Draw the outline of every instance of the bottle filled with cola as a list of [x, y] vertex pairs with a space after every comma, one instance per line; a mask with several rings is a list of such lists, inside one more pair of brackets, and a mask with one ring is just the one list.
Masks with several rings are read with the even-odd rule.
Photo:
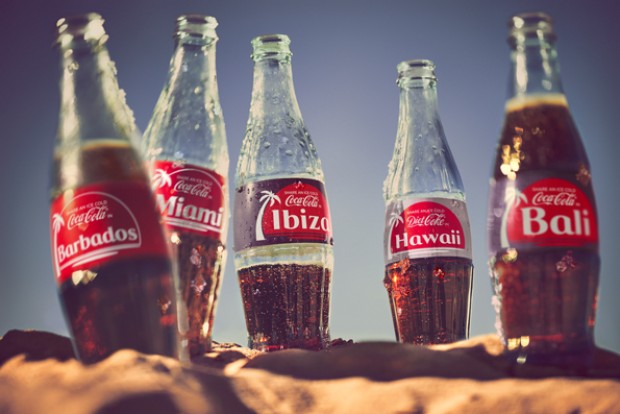
[[216, 33], [217, 21], [213, 17], [198, 15], [183, 15], [177, 19], [175, 36], [176, 48], [172, 57], [167, 81], [157, 103], [151, 120], [145, 133], [144, 154], [150, 172], [158, 209], [164, 222], [180, 281], [178, 296], [179, 325], [182, 338], [182, 353], [194, 357], [202, 355], [210, 348], [214, 317], [225, 259], [225, 244], [227, 232], [228, 212], [227, 178], [229, 161], [224, 122], [219, 101], [215, 59], [217, 37]]
[[447, 343], [467, 338], [469, 333], [473, 270], [470, 228], [463, 184], [444, 134], [438, 111], [435, 66], [430, 60], [409, 60], [398, 64], [398, 85], [400, 89], [399, 123], [394, 152], [384, 186], [386, 209], [384, 238], [385, 268], [384, 284], [388, 292], [397, 341], [422, 345], [427, 344]]
[[597, 217], [590, 168], [582, 142], [568, 107], [561, 83], [555, 42], [556, 38], [550, 17], [541, 13], [515, 15], [509, 22], [512, 67], [510, 95], [505, 108], [505, 117], [490, 184], [488, 220], [488, 233], [490, 264], [499, 329], [507, 348], [519, 363], [550, 364], [577, 367], [587, 365], [588, 356], [594, 345], [593, 338], [599, 269]]
[[235, 258], [249, 336], [249, 346], [259, 350], [270, 351], [289, 348], [322, 349], [330, 342], [328, 327], [331, 277], [333, 266], [333, 244], [331, 224], [321, 165], [316, 149], [305, 127], [294, 91], [291, 63], [290, 39], [285, 35], [265, 35], [252, 40], [254, 66], [252, 99], [249, 118], [236, 173], [235, 184], [236, 189], [233, 214]]
[[103, 19], [95, 13], [58, 20], [56, 44], [62, 58], [61, 100], [60, 117], [52, 172], [50, 228], [53, 265], [62, 306], [77, 354], [84, 363], [93, 363], [122, 348], [131, 348], [142, 352], [177, 356], [177, 321], [173, 277], [169, 253], [149, 185], [149, 180], [136, 146], [139, 138], [131, 112], [125, 103], [124, 94], [117, 84], [115, 68], [105, 45], [108, 37], [103, 29]]

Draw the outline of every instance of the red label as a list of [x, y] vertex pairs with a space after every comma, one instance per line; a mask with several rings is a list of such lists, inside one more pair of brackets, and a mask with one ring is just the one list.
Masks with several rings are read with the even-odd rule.
[[152, 168], [152, 187], [155, 194], [157, 207], [163, 218], [164, 222], [170, 230], [184, 232], [191, 232], [216, 239], [222, 239], [225, 222], [225, 204], [226, 196], [224, 186], [225, 179], [215, 172], [200, 167], [167, 161], [155, 161]]
[[332, 231], [329, 210], [322, 183], [316, 180], [300, 179], [276, 179], [257, 182], [248, 185], [244, 188], [238, 189], [235, 199], [235, 221], [248, 223], [247, 227], [235, 226], [235, 247], [237, 251], [250, 246], [282, 243], [307, 242], [332, 243]]
[[51, 237], [52, 255], [55, 272], [58, 283], [62, 283], [69, 278], [77, 271], [91, 269], [115, 260], [153, 255], [168, 256], [168, 251], [156, 212], [153, 208], [153, 199], [149, 189], [145, 184], [116, 182], [82, 187], [75, 190], [68, 190], [54, 200], [51, 206]]
[[530, 244], [538, 246], [557, 247], [576, 247], [598, 242], [598, 234], [596, 213], [588, 197], [574, 184], [565, 180], [554, 178], [540, 180], [530, 185], [521, 192], [515, 191], [509, 203], [502, 227], [505, 229], [504, 235], [507, 239], [509, 245], [518, 244]]
[[400, 214], [392, 213], [389, 222], [391, 229], [389, 238], [391, 253], [431, 248], [464, 249], [466, 237], [459, 219], [450, 209], [443, 205], [432, 201], [422, 201], [410, 205]]

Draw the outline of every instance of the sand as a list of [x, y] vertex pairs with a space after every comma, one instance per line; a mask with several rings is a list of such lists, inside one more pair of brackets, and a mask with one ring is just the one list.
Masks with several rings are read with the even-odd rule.
[[593, 370], [579, 373], [545, 369], [516, 369], [503, 358], [501, 343], [495, 335], [487, 335], [450, 345], [421, 347], [385, 342], [370, 342], [335, 346], [329, 351], [318, 352], [291, 350], [261, 354], [233, 344], [220, 344], [194, 364], [184, 364], [167, 357], [141, 354], [132, 350], [121, 350], [98, 364], [85, 366], [73, 358], [69, 340], [53, 334], [33, 331], [9, 331], [0, 341], [0, 413], [98, 413], [366, 413], [586, 413], [620, 413], [620, 355], [598, 349]]

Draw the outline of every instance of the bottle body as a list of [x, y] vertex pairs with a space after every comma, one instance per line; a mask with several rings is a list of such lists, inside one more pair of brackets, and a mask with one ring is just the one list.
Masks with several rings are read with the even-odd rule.
[[322, 349], [329, 343], [329, 321], [330, 287], [333, 268], [333, 244], [331, 222], [320, 162], [313, 144], [304, 126], [294, 93], [290, 63], [289, 39], [284, 34], [254, 38], [254, 88], [249, 120], [236, 174], [234, 212], [235, 265], [237, 269], [249, 336], [249, 346], [257, 350], [270, 351], [289, 348]]
[[123, 348], [131, 348], [141, 352], [177, 356], [177, 330], [173, 275], [169, 254], [160, 226], [148, 180], [142, 161], [133, 144], [136, 131], [113, 74], [112, 64], [103, 45], [105, 38], [101, 35], [97, 43], [92, 43], [97, 34], [104, 34], [100, 16], [92, 14], [59, 21], [59, 43], [62, 50], [72, 50], [71, 54], [64, 52], [61, 115], [53, 166], [50, 229], [53, 264], [64, 314], [79, 358], [86, 363], [96, 362]]
[[156, 203], [166, 229], [180, 283], [177, 287], [180, 332], [182, 336], [182, 354], [198, 358], [211, 348], [212, 332], [225, 261], [228, 212], [227, 178], [229, 161], [223, 116], [220, 108], [215, 68], [216, 20], [210, 16], [185, 15], [178, 18], [176, 35], [177, 47], [171, 60], [169, 76], [145, 133], [144, 152], [156, 199]]
[[[508, 350], [514, 354], [517, 363], [550, 364], [579, 369], [588, 364], [589, 354], [594, 346], [593, 337], [599, 269], [598, 232], [595, 203], [588, 160], [560, 85], [550, 20], [547, 15], [518, 15], [512, 20], [520, 30], [513, 30], [513, 63], [516, 72], [525, 71], [534, 79], [540, 79], [539, 88], [522, 83], [523, 76], [514, 78], [515, 92], [506, 105], [506, 112], [491, 181], [488, 220], [489, 256], [499, 330]], [[532, 62], [527, 68], [520, 66], [523, 61]], [[531, 58], [532, 54], [546, 58]]]
[[398, 67], [401, 92], [399, 127], [394, 154], [384, 188], [386, 204], [384, 243], [385, 249], [385, 267], [384, 284], [387, 289], [397, 341], [422, 345], [452, 342], [468, 338], [469, 332], [473, 271], [470, 230], [463, 186], [443, 132], [436, 105], [434, 64], [426, 59], [401, 62]]

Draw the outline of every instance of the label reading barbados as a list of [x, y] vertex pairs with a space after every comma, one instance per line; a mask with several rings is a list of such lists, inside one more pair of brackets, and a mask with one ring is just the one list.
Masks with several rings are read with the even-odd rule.
[[386, 262], [390, 263], [407, 258], [418, 258], [444, 256], [468, 258], [472, 257], [468, 216], [465, 203], [458, 200], [435, 198], [428, 199], [410, 199], [393, 203], [389, 205], [387, 210], [385, 234]]
[[108, 184], [87, 186], [66, 192], [53, 201], [51, 209], [51, 233], [52, 256], [57, 280], [61, 284], [76, 271], [90, 269], [102, 265], [111, 260], [147, 255], [167, 255], [167, 248], [153, 211], [149, 214], [148, 210], [143, 207], [153, 202], [148, 186], [136, 183], [110, 183]]

